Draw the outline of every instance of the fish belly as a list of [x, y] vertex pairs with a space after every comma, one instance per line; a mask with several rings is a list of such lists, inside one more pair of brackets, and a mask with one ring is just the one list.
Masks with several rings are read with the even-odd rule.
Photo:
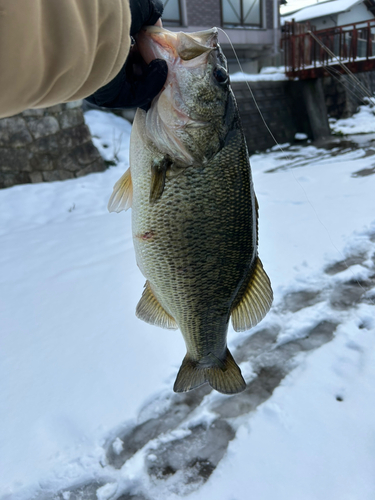
[[152, 161], [163, 157], [143, 135], [144, 113], [137, 113], [133, 127], [131, 143], [131, 172], [133, 183], [133, 201], [132, 210], [133, 236], [137, 262], [142, 272], [148, 281], [156, 298], [168, 314], [173, 317], [183, 334], [190, 359], [197, 362], [210, 356], [223, 360], [226, 352], [226, 337], [232, 305], [253, 263], [257, 253], [256, 215], [255, 202], [246, 148], [241, 133], [235, 134], [222, 150], [205, 164], [188, 166], [172, 176], [167, 177], [162, 195], [155, 203], [150, 204], [151, 172]]

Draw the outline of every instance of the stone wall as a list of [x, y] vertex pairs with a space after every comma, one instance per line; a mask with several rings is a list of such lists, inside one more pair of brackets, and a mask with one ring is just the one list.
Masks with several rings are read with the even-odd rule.
[[[327, 117], [342, 118], [352, 116], [363, 102], [360, 97], [360, 92], [357, 85], [353, 83], [347, 75], [343, 75], [338, 78], [328, 77], [316, 80], [276, 81], [266, 81], [248, 82], [268, 126], [279, 144], [293, 142], [296, 132], [304, 133], [313, 140], [325, 137], [330, 134]], [[232, 87], [237, 100], [244, 131], [250, 153], [273, 147], [275, 142], [266, 127], [262, 119], [245, 82], [233, 82]], [[370, 93], [375, 93], [375, 71], [371, 72], [359, 73], [355, 75]]]
[[[89, 130], [84, 123], [81, 103], [69, 103], [42, 110], [28, 110], [17, 116], [0, 120], [0, 188], [24, 183], [63, 180], [105, 170], [106, 164], [92, 143]], [[251, 88], [267, 124], [279, 144], [292, 143], [297, 132], [305, 133], [310, 139], [318, 139], [322, 129], [318, 126], [326, 120], [325, 104], [330, 116], [337, 118], [351, 116], [362, 102], [347, 89], [350, 84], [348, 77], [343, 76], [340, 82], [331, 78], [323, 78], [324, 97], [322, 92], [318, 102], [309, 107], [325, 109], [317, 117], [309, 110], [306, 88], [310, 84], [302, 81], [264, 81], [250, 82]], [[250, 154], [273, 147], [275, 143], [263, 121], [245, 82], [233, 82], [232, 87], [236, 97]], [[375, 92], [375, 71], [356, 75], [370, 91]]]
[[[346, 118], [353, 115], [357, 110], [359, 106], [363, 104], [361, 97], [361, 93], [358, 87], [348, 75], [341, 75], [337, 77], [332, 76], [323, 78], [323, 87], [325, 95], [328, 114], [334, 118]], [[375, 93], [375, 71], [360, 73], [355, 74], [355, 76], [368, 91], [373, 94]]]
[[[279, 144], [293, 142], [296, 132], [302, 132], [311, 137], [312, 133], [302, 94], [299, 82], [279, 81], [258, 81], [249, 83], [252, 91], [265, 120], [269, 128]], [[250, 154], [259, 151], [275, 146], [275, 142], [272, 137], [262, 119], [254, 101], [245, 82], [233, 82], [232, 86], [238, 105], [245, 136]]]
[[61, 104], [45, 109], [27, 110], [18, 115], [0, 120], [0, 189], [18, 184], [63, 180], [82, 176], [92, 172], [105, 171], [106, 165], [91, 140], [90, 132], [84, 121], [81, 102]]

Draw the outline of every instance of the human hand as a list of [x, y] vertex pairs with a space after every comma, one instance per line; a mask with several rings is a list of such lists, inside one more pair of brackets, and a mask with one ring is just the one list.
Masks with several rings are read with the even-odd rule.
[[[86, 100], [91, 103], [101, 107], [116, 108], [134, 108], [139, 107], [147, 111], [150, 106], [153, 99], [162, 89], [166, 80], [168, 71], [167, 63], [164, 60], [156, 59], [146, 64], [139, 53], [135, 44], [131, 49], [124, 65], [120, 72], [113, 80], [90, 96]], [[132, 17], [132, 21], [130, 33], [132, 37], [145, 25], [154, 25], [162, 26], [160, 17], [163, 11], [163, 5], [161, 0], [129, 0]]]
[[144, 25], [161, 25], [161, 21], [160, 19], [164, 8], [161, 0], [129, 0], [129, 4], [131, 12], [132, 20], [130, 34], [133, 38], [137, 34]]

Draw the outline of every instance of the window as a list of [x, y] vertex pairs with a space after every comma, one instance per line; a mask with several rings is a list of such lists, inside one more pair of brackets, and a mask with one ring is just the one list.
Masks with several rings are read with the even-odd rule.
[[170, 26], [179, 26], [182, 24], [181, 19], [181, 11], [180, 0], [163, 0], [164, 9], [162, 17], [163, 23]]
[[260, 27], [262, 24], [262, 16], [261, 14], [262, 0], [222, 0], [222, 15], [223, 25], [248, 26], [256, 26]]

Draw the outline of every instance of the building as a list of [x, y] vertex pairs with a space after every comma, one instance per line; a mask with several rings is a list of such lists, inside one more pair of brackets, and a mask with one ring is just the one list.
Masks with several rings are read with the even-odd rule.
[[[164, 6], [163, 22], [165, 27], [174, 31], [182, 30], [188, 32], [203, 30], [216, 26], [225, 30], [234, 46], [245, 72], [257, 73], [261, 67], [274, 64], [276, 55], [279, 51], [280, 35], [279, 0], [163, 0]], [[228, 39], [220, 31], [219, 40], [228, 61], [230, 72], [235, 72], [239, 70]]]
[[375, 13], [375, 0], [331, 0], [306, 7], [282, 17], [282, 24], [286, 21], [290, 22], [293, 18], [295, 22], [300, 23], [310, 22], [310, 24], [314, 26], [316, 30], [322, 30], [328, 28], [361, 22], [374, 19]]

